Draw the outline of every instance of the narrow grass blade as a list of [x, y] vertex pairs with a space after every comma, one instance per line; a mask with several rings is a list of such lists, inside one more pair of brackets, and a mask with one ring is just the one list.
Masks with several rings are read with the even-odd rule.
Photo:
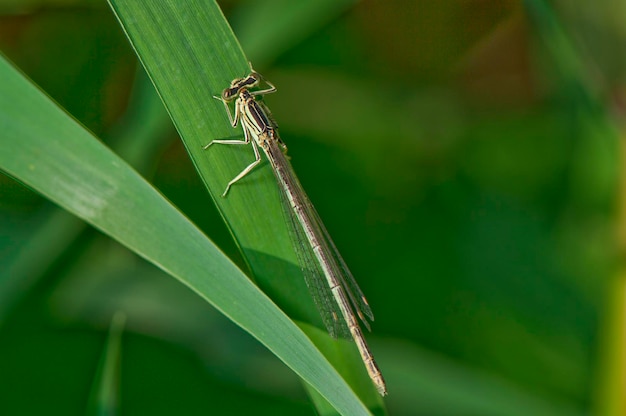
[[96, 376], [91, 395], [90, 403], [88, 405], [88, 414], [103, 416], [113, 416], [119, 413], [119, 398], [122, 344], [122, 336], [126, 320], [126, 315], [122, 312], [117, 312], [111, 321], [108, 337], [103, 353], [101, 363]]
[[[217, 5], [209, 1], [159, 1], [110, 0], [111, 5], [171, 116], [191, 158], [240, 248], [258, 285], [293, 318], [322, 326], [321, 320], [306, 287], [291, 244], [288, 230], [281, 213], [279, 192], [273, 175], [268, 165], [261, 166], [234, 187], [227, 198], [220, 197], [229, 181], [254, 159], [250, 147], [240, 146], [236, 149], [226, 146], [216, 147], [204, 152], [203, 146], [215, 139], [242, 138], [241, 129], [232, 129], [222, 103], [214, 98], [235, 78], [247, 75], [250, 69], [246, 58]], [[382, 408], [382, 403], [371, 383], [350, 384], [371, 408]], [[350, 362], [353, 369], [364, 367], [359, 359], [348, 353], [338, 360]]]

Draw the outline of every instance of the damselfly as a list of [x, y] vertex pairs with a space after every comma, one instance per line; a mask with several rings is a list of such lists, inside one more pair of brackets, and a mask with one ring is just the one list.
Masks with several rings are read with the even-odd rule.
[[[279, 185], [284, 210], [287, 216], [294, 247], [308, 287], [329, 332], [334, 337], [338, 336], [350, 337], [354, 340], [370, 377], [381, 395], [386, 395], [386, 384], [368, 346], [355, 316], [355, 312], [365, 326], [369, 329], [368, 319], [373, 321], [373, 314], [367, 301], [298, 180], [286, 155], [286, 147], [279, 137], [276, 125], [266, 106], [254, 97], [276, 92], [274, 85], [262, 78], [260, 74], [253, 70], [247, 77], [234, 79], [228, 88], [223, 90], [221, 97], [214, 97], [223, 101], [232, 126], [236, 128], [240, 123], [244, 134], [244, 140], [215, 140], [204, 146], [204, 150], [215, 144], [250, 144], [256, 159], [229, 182], [222, 196], [226, 196], [232, 186], [253, 170], [261, 162], [261, 156], [257, 147], [261, 147], [267, 158]], [[235, 113], [233, 118], [228, 103], [235, 100]], [[262, 79], [268, 88], [252, 90], [259, 87]]]

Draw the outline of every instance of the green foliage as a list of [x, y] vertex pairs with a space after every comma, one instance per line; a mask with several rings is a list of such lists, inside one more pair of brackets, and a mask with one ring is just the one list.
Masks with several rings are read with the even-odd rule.
[[[238, 137], [242, 132], [229, 126], [222, 104], [213, 98], [233, 79], [248, 72], [248, 58], [279, 90], [265, 99], [276, 117], [296, 171], [372, 305], [377, 320], [368, 339], [390, 387], [385, 403], [392, 414], [461, 415], [541, 415], [620, 414], [623, 357], [621, 280], [613, 278], [620, 256], [615, 244], [620, 125], [610, 117], [620, 110], [609, 101], [623, 90], [623, 10], [617, 5], [574, 2], [553, 7], [540, 0], [459, 7], [458, 2], [240, 1], [221, 2], [237, 39], [214, 3], [206, 1], [110, 1], [116, 17], [103, 2], [13, 1], [1, 6], [0, 48], [16, 65], [0, 64], [0, 169], [9, 175], [0, 178], [0, 393], [0, 403], [15, 414], [83, 414], [92, 383], [90, 411], [99, 397], [131, 414], [303, 414], [314, 409], [322, 414], [384, 411], [350, 342], [331, 340], [323, 329], [294, 261], [269, 167], [264, 163], [223, 198], [219, 197], [228, 181], [253, 159], [249, 148], [216, 147], [204, 152], [201, 147], [214, 138]], [[111, 317], [119, 310], [128, 316], [122, 339], [111, 334], [109, 356], [121, 351], [121, 364], [113, 357], [98, 367]]]

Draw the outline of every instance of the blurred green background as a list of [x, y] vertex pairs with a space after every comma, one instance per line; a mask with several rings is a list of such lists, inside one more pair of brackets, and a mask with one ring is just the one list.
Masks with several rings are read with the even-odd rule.
[[[389, 385], [388, 413], [431, 415], [620, 414], [623, 368], [623, 304], [620, 271], [620, 137], [624, 122], [626, 6], [618, 2], [544, 1], [270, 1], [219, 1], [255, 68], [279, 88], [268, 100], [301, 180], [374, 309], [377, 318], [369, 340]], [[84, 414], [115, 311], [123, 311], [128, 318], [122, 339], [121, 404], [122, 414], [315, 414], [296, 376], [260, 345], [183, 286], [115, 242], [62, 211], [6, 176], [0, 177], [0, 414]], [[0, 50], [64, 108], [140, 171], [231, 257], [244, 264], [114, 16], [103, 0], [3, 0], [0, 4]]]

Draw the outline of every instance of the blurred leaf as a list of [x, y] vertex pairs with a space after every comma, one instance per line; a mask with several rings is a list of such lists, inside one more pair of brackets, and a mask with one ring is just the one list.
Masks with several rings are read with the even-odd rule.
[[389, 386], [396, 389], [397, 395], [394, 401], [390, 401], [390, 411], [396, 414], [423, 414], [431, 416], [456, 415], [506, 416], [540, 415], [581, 416], [585, 413], [569, 404], [539, 397], [535, 393], [527, 392], [503, 379], [463, 365], [402, 341], [387, 343], [383, 354], [388, 365], [387, 370]]
[[109, 335], [103, 353], [101, 363], [94, 383], [89, 406], [89, 414], [104, 416], [113, 416], [119, 412], [119, 400], [121, 361], [121, 342], [126, 320], [126, 315], [121, 312], [117, 312], [113, 317], [110, 324]]
[[97, 0], [2, 0], [0, 3], [0, 13], [5, 14], [13, 13], [18, 14], [22, 14], [46, 7], [47, 8], [66, 8], [79, 6], [86, 7], [102, 7], [102, 3]]
[[232, 19], [233, 25], [244, 50], [255, 63], [263, 65], [274, 60], [281, 54], [297, 44], [321, 26], [344, 11], [357, 2], [357, 0], [302, 0], [298, 1], [284, 0], [262, 1], [241, 1], [238, 9], [234, 11]]

